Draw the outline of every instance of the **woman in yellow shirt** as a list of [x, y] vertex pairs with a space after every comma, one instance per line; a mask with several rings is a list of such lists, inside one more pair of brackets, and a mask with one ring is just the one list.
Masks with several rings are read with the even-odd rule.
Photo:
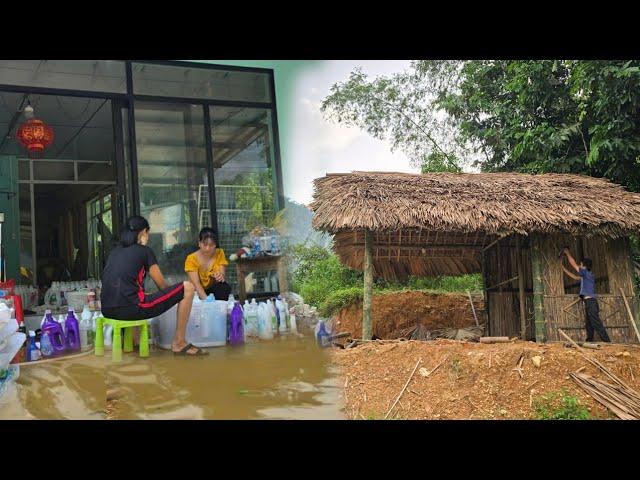
[[214, 230], [208, 227], [204, 227], [199, 234], [199, 250], [187, 256], [185, 262], [185, 271], [196, 289], [197, 294], [201, 300], [205, 300], [208, 294], [213, 294], [216, 300], [227, 300], [231, 292], [231, 288], [225, 280], [225, 267], [228, 263], [223, 250], [217, 247], [217, 239]]

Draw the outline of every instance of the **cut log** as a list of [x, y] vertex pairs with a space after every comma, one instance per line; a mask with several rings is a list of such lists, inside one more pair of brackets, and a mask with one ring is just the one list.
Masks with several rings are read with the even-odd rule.
[[480, 343], [488, 344], [497, 343], [509, 343], [510, 341], [509, 337], [482, 337], [479, 339]]

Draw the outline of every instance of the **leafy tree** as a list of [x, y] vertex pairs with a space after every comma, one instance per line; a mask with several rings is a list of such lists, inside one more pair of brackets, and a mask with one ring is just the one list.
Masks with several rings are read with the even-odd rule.
[[389, 77], [380, 77], [370, 80], [358, 69], [344, 82], [335, 85], [321, 107], [328, 118], [364, 129], [377, 138], [390, 140], [393, 148], [403, 150], [422, 171], [456, 171], [465, 166], [474, 165], [485, 171], [502, 171], [580, 173], [607, 178], [640, 192], [640, 61], [567, 61], [555, 60], [533, 61], [429, 61], [414, 61], [409, 70]]

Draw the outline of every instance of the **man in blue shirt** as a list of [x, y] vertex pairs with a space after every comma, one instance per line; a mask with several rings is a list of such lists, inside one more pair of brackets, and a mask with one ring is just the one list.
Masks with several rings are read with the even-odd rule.
[[592, 260], [588, 258], [583, 258], [579, 266], [570, 253], [568, 248], [564, 248], [563, 252], [566, 256], [570, 265], [578, 272], [579, 276], [577, 276], [571, 272], [562, 265], [562, 268], [567, 275], [576, 280], [580, 280], [580, 296], [583, 300], [585, 305], [586, 318], [587, 342], [593, 342], [596, 330], [603, 342], [609, 342], [611, 341], [605, 328], [599, 316], [599, 306], [596, 299], [595, 288], [595, 281], [593, 273], [591, 272], [592, 264]]

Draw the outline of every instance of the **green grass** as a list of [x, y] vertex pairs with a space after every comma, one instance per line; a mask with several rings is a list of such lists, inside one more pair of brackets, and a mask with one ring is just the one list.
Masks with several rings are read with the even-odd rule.
[[578, 398], [569, 394], [565, 388], [560, 391], [551, 392], [540, 397], [534, 402], [535, 418], [539, 420], [587, 420], [592, 418], [590, 412], [583, 406]]
[[[317, 246], [309, 247], [299, 245], [289, 249], [287, 254], [295, 268], [292, 274], [290, 289], [301, 295], [307, 303], [318, 308], [319, 313], [324, 316], [329, 316], [346, 307], [361, 302], [363, 295], [363, 273], [349, 268], [342, 264], [334, 253], [330, 251]], [[463, 293], [467, 291], [476, 292], [482, 291], [482, 280], [479, 274], [454, 277], [432, 277], [418, 278], [412, 277], [402, 282], [391, 282], [380, 279], [376, 279], [374, 283], [374, 293], [387, 293], [407, 291], [422, 291], [428, 293], [456, 292]]]

